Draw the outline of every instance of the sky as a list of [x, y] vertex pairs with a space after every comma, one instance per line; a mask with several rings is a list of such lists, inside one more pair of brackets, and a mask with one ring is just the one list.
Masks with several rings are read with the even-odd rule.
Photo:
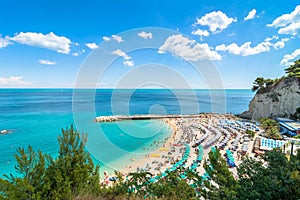
[[[95, 87], [95, 82], [97, 87], [103, 88], [128, 87], [165, 87], [182, 88], [185, 83], [192, 88], [222, 87], [232, 89], [251, 88], [253, 81], [256, 77], [274, 78], [283, 76], [285, 68], [300, 58], [300, 2], [295, 0], [286, 1], [230, 0], [216, 0], [212, 1], [192, 0], [188, 1], [176, 0], [155, 0], [99, 1], [79, 0], [72, 1], [62, 0], [26, 1], [13, 0], [9, 1], [1, 1], [0, 16], [0, 88], [73, 88], [80, 78], [91, 59], [96, 56], [99, 58], [93, 69], [95, 73], [90, 72], [90, 77], [94, 81], [91, 85], [85, 83], [82, 87]], [[103, 67], [104, 57], [112, 60]], [[105, 73], [101, 74], [98, 68], [105, 69]], [[220, 81], [221, 86], [211, 83]], [[210, 62], [206, 65], [198, 64], [202, 62]]]

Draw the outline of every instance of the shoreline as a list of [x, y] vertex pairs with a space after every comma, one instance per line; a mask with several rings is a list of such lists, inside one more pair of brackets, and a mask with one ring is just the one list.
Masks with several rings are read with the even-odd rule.
[[[208, 137], [200, 143], [203, 147], [203, 151], [202, 160], [207, 159], [208, 153], [212, 147], [216, 147], [220, 149], [221, 155], [225, 155], [228, 150], [231, 150], [236, 165], [240, 165], [240, 153], [245, 142], [244, 138], [247, 137], [245, 130], [234, 130], [228, 129], [230, 133], [229, 140], [224, 147], [218, 146], [225, 138], [225, 133], [223, 129], [219, 124], [225, 119], [229, 121], [237, 121], [242, 119], [232, 114], [202, 113], [204, 114], [192, 115], [190, 117], [178, 118], [166, 118], [160, 119], [169, 126], [172, 130], [170, 137], [156, 150], [150, 153], [145, 153], [145, 157], [132, 161], [130, 165], [118, 171], [124, 176], [125, 176], [131, 173], [146, 171], [154, 175], [158, 175], [169, 169], [177, 162], [182, 159], [183, 155], [187, 148], [190, 148], [190, 153], [185, 161], [186, 166], [191, 166], [198, 157], [198, 148], [193, 145], [207, 133]], [[247, 149], [243, 155], [254, 157], [255, 154], [252, 151], [254, 139], [247, 143]], [[234, 141], [236, 142], [237, 134], [241, 135], [235, 150], [232, 150]], [[197, 170], [201, 175], [205, 172], [203, 168], [199, 166]], [[208, 146], [205, 144], [211, 141], [215, 142], [211, 145]], [[116, 174], [109, 174], [113, 178]], [[233, 171], [236, 171], [236, 168], [232, 168]], [[219, 130], [221, 134], [217, 134]]]
[[161, 120], [165, 122], [164, 123], [168, 124], [168, 126], [172, 129], [173, 129], [171, 134], [167, 141], [161, 145], [163, 146], [161, 147], [160, 147], [154, 151], [150, 153], [148, 153], [147, 152], [148, 156], [145, 155], [145, 157], [141, 159], [137, 160], [134, 160], [132, 164], [131, 165], [120, 170], [119, 172], [123, 174], [127, 174], [132, 172], [136, 172], [139, 166], [142, 166], [146, 164], [149, 160], [152, 154], [153, 155], [160, 154], [161, 151], [159, 150], [162, 148], [166, 148], [170, 147], [172, 142], [174, 141], [174, 137], [176, 136], [177, 132], [177, 126], [171, 122], [167, 119], [163, 119]]

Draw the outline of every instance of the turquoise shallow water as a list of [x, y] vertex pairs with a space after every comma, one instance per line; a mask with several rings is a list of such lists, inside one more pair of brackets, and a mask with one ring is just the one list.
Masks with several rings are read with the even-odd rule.
[[228, 112], [236, 114], [242, 112], [247, 109], [248, 104], [253, 95], [249, 90], [232, 90], [220, 91], [196, 90], [194, 91], [188, 90], [99, 90], [95, 91], [81, 90], [75, 96], [72, 89], [0, 89], [0, 130], [5, 129], [10, 129], [12, 133], [0, 136], [0, 175], [14, 172], [15, 161], [13, 156], [17, 147], [26, 147], [29, 145], [55, 157], [58, 149], [57, 138], [62, 129], [73, 123], [79, 131], [88, 133], [88, 143], [87, 148], [91, 153], [95, 161], [103, 166], [103, 170], [106, 170], [108, 166], [119, 169], [130, 163], [130, 158], [138, 158], [144, 156], [145, 153], [157, 149], [161, 144], [154, 144], [154, 140], [163, 142], [171, 133], [171, 129], [161, 121], [126, 121], [115, 123], [104, 123], [100, 125], [92, 121], [98, 115], [133, 114], [161, 113], [176, 114], [180, 113], [219, 112]]

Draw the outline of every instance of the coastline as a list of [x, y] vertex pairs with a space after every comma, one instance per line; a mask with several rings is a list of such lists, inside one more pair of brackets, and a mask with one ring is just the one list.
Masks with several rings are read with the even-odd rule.
[[[189, 153], [183, 164], [186, 167], [192, 166], [197, 159], [199, 154], [198, 150], [198, 146], [202, 146], [203, 150], [201, 157], [202, 160], [206, 160], [209, 152], [213, 147], [220, 149], [221, 155], [225, 156], [229, 150], [230, 151], [236, 165], [239, 165], [241, 161], [241, 157], [240, 153], [243, 152], [242, 156], [247, 156], [254, 157], [255, 155], [252, 150], [254, 144], [255, 138], [249, 142], [245, 143], [245, 138], [247, 138], [246, 129], [235, 130], [230, 128], [228, 130], [230, 135], [228, 141], [225, 146], [221, 147], [220, 144], [226, 137], [226, 130], [219, 124], [225, 119], [229, 121], [237, 121], [242, 120], [236, 116], [231, 114], [226, 114], [206, 113], [204, 114], [200, 114], [196, 117], [192, 116], [189, 118], [171, 118], [161, 119], [172, 129], [172, 133], [168, 139], [156, 150], [146, 155], [142, 158], [137, 160], [132, 160], [130, 165], [118, 171], [125, 177], [130, 173], [147, 171], [154, 175], [161, 175], [167, 170], [173, 167], [176, 162], [183, 159], [183, 155], [187, 148]], [[209, 135], [201, 143], [201, 145], [196, 145], [197, 141], [205, 135]], [[205, 173], [204, 168], [199, 166], [196, 170], [201, 174]], [[247, 151], [243, 151], [244, 143], [247, 147]], [[230, 170], [236, 173], [236, 168], [231, 168]], [[211, 145], [207, 146], [210, 141], [214, 141]], [[114, 177], [114, 174], [109, 174], [109, 177]], [[233, 150], [234, 144], [236, 142], [235, 150]]]
[[147, 153], [148, 155], [149, 156], [145, 155], [142, 159], [131, 161], [135, 163], [133, 163], [119, 171], [123, 174], [127, 174], [131, 172], [136, 172], [137, 170], [140, 166], [144, 166], [150, 159], [151, 161], [151, 155], [159, 155], [161, 156], [162, 151], [159, 150], [162, 148], [169, 148], [174, 141], [177, 134], [177, 126], [168, 119], [160, 119], [166, 123], [167, 123], [170, 128], [173, 129], [171, 134], [167, 141], [164, 143], [163, 143], [162, 147], [160, 147], [156, 150], [150, 153]]

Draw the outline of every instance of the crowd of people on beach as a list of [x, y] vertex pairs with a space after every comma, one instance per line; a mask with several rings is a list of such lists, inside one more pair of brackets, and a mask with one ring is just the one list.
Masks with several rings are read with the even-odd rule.
[[[162, 141], [157, 141], [153, 143], [159, 147], [157, 151], [144, 154], [146, 159], [139, 161], [134, 161], [134, 163], [122, 171], [125, 177], [130, 172], [142, 172], [146, 171], [151, 173], [155, 176], [160, 175], [165, 171], [174, 167], [174, 164], [181, 160], [185, 156], [187, 157], [181, 165], [182, 167], [191, 167], [195, 162], [199, 156], [199, 147], [203, 148], [203, 155], [201, 155], [202, 160], [207, 159], [208, 157], [208, 152], [213, 148], [218, 148], [223, 156], [228, 161], [231, 168], [241, 162], [241, 157], [246, 155], [249, 156], [254, 156], [251, 150], [252, 150], [253, 142], [246, 133], [247, 129], [237, 124], [228, 124], [220, 123], [225, 119], [232, 122], [238, 121], [239, 119], [232, 115], [204, 114], [198, 117], [188, 118], [174, 118], [165, 120], [170, 126], [174, 130], [173, 135]], [[194, 169], [201, 174], [205, 174], [205, 169], [200, 165]], [[187, 147], [190, 148], [189, 155], [186, 155]], [[108, 182], [109, 177], [107, 175], [104, 181]], [[258, 130], [255, 125], [256, 132]]]

